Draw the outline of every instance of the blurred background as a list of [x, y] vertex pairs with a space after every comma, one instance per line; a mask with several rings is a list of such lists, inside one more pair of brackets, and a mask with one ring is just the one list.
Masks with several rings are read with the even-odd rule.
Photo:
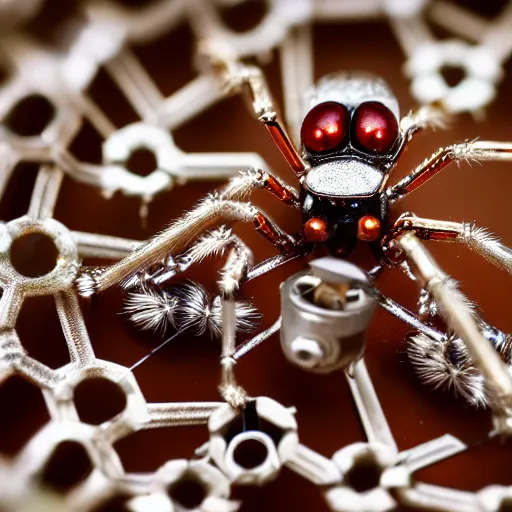
[[[420, 384], [407, 360], [404, 343], [409, 328], [379, 309], [368, 334], [365, 360], [399, 448], [404, 450], [448, 432], [472, 446], [467, 452], [417, 473], [417, 480], [473, 491], [490, 484], [510, 484], [510, 447], [497, 441], [486, 442], [491, 417], [487, 411], [474, 409], [446, 393], [431, 391]], [[269, 396], [286, 406], [296, 406], [301, 442], [328, 457], [345, 444], [366, 440], [343, 375], [311, 375], [289, 365], [282, 354], [276, 335], [239, 362], [238, 378], [252, 396]], [[507, 246], [512, 244], [509, 190], [512, 183], [512, 167], [508, 163], [463, 164], [445, 169], [440, 175], [395, 207], [394, 216], [408, 210], [426, 218], [473, 221], [497, 234]], [[140, 200], [117, 194], [108, 200], [95, 188], [64, 177], [54, 217], [72, 230], [100, 233], [142, 240], [153, 235], [221, 183], [196, 181], [154, 197], [145, 224], [139, 217]], [[416, 106], [403, 73], [404, 56], [386, 21], [364, 21], [354, 23], [318, 24], [313, 27], [315, 78], [340, 70], [366, 70], [387, 80], [400, 101], [402, 115]], [[135, 376], [148, 402], [220, 400], [217, 393], [219, 345], [207, 338], [183, 335], [135, 371]], [[247, 151], [260, 153], [275, 173], [294, 185], [295, 178], [262, 127], [253, 118], [240, 95], [219, 102], [172, 133], [178, 147], [187, 152]], [[439, 147], [455, 142], [474, 139], [512, 141], [511, 117], [512, 65], [509, 61], [495, 101], [477, 119], [468, 113], [456, 116], [447, 130], [422, 133], [411, 143], [390, 182], [395, 182]], [[133, 330], [122, 311], [122, 294], [117, 288], [80, 303], [97, 357], [129, 367], [161, 341], [158, 336]], [[461, 289], [480, 306], [484, 319], [506, 332], [512, 332], [508, 301], [509, 277], [458, 245], [428, 245], [443, 269], [461, 283]], [[170, 458], [189, 458], [209, 438], [206, 427], [140, 430], [115, 444], [127, 472], [152, 472]], [[131, 48], [162, 93], [167, 96], [194, 78], [195, 39], [188, 24], [183, 23], [148, 43]], [[12, 377], [0, 385], [0, 453], [11, 458], [49, 418], [40, 390], [20, 378]], [[15, 327], [28, 354], [55, 369], [69, 362], [69, 357], [52, 297], [26, 299]], [[328, 510], [316, 488], [285, 469], [276, 481], [262, 488], [234, 487], [234, 497], [243, 500], [242, 511]], [[64, 52], [73, 32], [82, 23], [78, 3], [47, 0], [22, 30], [46, 46]], [[98, 106], [119, 129], [139, 118], [107, 73], [101, 68], [86, 91]], [[263, 327], [271, 325], [279, 314], [279, 283], [307, 263], [299, 260], [247, 285], [243, 291], [264, 314]], [[9, 221], [26, 213], [39, 163], [19, 162], [0, 201], [0, 220]], [[71, 451], [59, 454], [45, 478], [49, 488], [67, 492], [77, 472], [88, 470], [80, 455]], [[117, 393], [89, 385], [76, 398], [84, 415], [110, 418], [120, 405]], [[235, 31], [248, 31], [266, 15], [265, 1], [251, 0], [220, 9], [225, 23]], [[418, 289], [398, 269], [387, 269], [378, 284], [384, 293], [413, 310]], [[81, 161], [100, 164], [102, 137], [86, 122], [68, 148]], [[46, 103], [37, 100], [21, 108], [8, 122], [20, 132], [33, 133], [49, 114]], [[300, 230], [300, 217], [266, 194], [255, 193], [254, 200], [286, 230], [293, 232]], [[261, 64], [277, 103], [283, 105], [279, 60], [273, 51]], [[249, 225], [234, 229], [254, 251], [257, 261], [276, 253]], [[186, 275], [214, 291], [219, 262], [206, 262]], [[156, 167], [153, 154], [141, 149], [128, 163], [129, 169], [144, 176]], [[507, 2], [500, 1], [474, 1], [459, 2], [491, 20]], [[44, 247], [26, 246], [20, 250], [31, 266], [44, 252]], [[354, 253], [353, 260], [368, 268], [373, 260], [365, 247]], [[145, 3], [138, 0], [116, 0], [131, 10], [144, 9]], [[123, 495], [104, 506], [101, 510], [123, 510]], [[458, 70], [447, 70], [447, 80], [459, 80]], [[432, 26], [437, 38], [449, 36]], [[8, 70], [0, 79], [9, 80]], [[85, 264], [101, 263], [90, 259]]]

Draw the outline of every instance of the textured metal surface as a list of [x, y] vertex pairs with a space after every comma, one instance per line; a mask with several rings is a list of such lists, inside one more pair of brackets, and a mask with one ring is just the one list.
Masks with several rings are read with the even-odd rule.
[[384, 173], [376, 168], [361, 161], [354, 159], [347, 158], [347, 159], [331, 161], [314, 167], [307, 175], [305, 179], [305, 186], [314, 193], [319, 195], [334, 196], [363, 197], [372, 195], [379, 190], [384, 180]]

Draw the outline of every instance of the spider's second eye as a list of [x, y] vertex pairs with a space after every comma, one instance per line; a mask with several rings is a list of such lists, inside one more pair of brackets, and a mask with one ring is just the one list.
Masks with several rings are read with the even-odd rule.
[[384, 105], [378, 102], [363, 102], [356, 110], [352, 119], [352, 141], [355, 146], [366, 151], [381, 153], [385, 153], [391, 149], [398, 135], [398, 123], [392, 112]]
[[318, 153], [330, 151], [339, 147], [348, 140], [349, 114], [345, 106], [335, 102], [325, 102], [319, 104], [312, 108], [306, 116], [302, 124], [301, 131], [301, 142], [307, 150], [313, 153]]

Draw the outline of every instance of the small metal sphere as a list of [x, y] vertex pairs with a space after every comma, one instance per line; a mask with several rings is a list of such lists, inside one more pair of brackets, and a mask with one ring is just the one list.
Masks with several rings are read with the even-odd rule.
[[310, 110], [303, 121], [301, 129], [301, 141], [307, 150], [313, 153], [317, 153], [334, 150], [348, 140], [349, 114], [345, 106], [335, 102], [329, 101], [317, 105]]
[[378, 102], [363, 102], [356, 110], [353, 116], [352, 123], [352, 143], [360, 149], [367, 151], [381, 153], [385, 153], [389, 151], [395, 142], [398, 135], [398, 123], [392, 112], [384, 105]]
[[367, 215], [360, 218], [358, 222], [358, 238], [363, 241], [374, 241], [379, 238], [381, 229], [381, 224], [379, 220], [375, 216]]
[[328, 225], [325, 219], [318, 217], [312, 217], [305, 222], [303, 226], [303, 230], [304, 236], [307, 242], [314, 243], [320, 243], [324, 242], [329, 239], [329, 234]]

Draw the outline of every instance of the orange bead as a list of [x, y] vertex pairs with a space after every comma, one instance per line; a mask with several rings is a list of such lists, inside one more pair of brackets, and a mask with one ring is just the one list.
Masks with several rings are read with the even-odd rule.
[[303, 230], [304, 236], [307, 242], [314, 243], [319, 243], [324, 242], [329, 239], [329, 234], [327, 222], [322, 218], [318, 217], [314, 217], [309, 219], [305, 222], [303, 226]]
[[381, 227], [380, 221], [376, 218], [370, 215], [366, 215], [359, 219], [358, 224], [358, 238], [363, 241], [374, 241], [378, 239], [380, 235]]

